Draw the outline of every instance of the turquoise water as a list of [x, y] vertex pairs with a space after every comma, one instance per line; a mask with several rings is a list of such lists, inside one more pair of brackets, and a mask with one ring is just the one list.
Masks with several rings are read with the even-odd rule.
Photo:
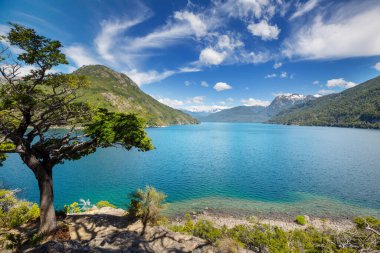
[[[81, 198], [90, 199], [93, 203], [105, 199], [121, 207], [125, 207], [128, 202], [128, 193], [147, 184], [152, 185], [166, 193], [171, 204], [168, 213], [174, 213], [193, 210], [207, 207], [222, 211], [252, 213], [268, 212], [301, 213], [313, 215], [340, 216], [351, 216], [359, 214], [370, 214], [380, 217], [380, 131], [371, 130], [318, 127], [309, 127], [238, 123], [203, 123], [199, 125], [177, 126], [147, 129], [157, 149], [144, 153], [134, 151], [128, 152], [118, 148], [100, 149], [94, 154], [77, 161], [57, 166], [54, 171], [55, 195], [55, 204], [59, 209], [66, 203], [77, 201]], [[31, 171], [22, 164], [17, 156], [13, 155], [6, 162], [4, 167], [0, 168], [0, 183], [9, 188], [22, 188], [21, 197], [38, 202], [38, 187]]]

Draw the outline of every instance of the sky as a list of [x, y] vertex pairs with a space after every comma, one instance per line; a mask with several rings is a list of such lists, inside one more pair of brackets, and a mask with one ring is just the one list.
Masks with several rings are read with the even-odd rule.
[[139, 85], [141, 89], [161, 102], [173, 107], [193, 111], [214, 111], [241, 105], [268, 105], [276, 95], [294, 93], [320, 96], [341, 91], [380, 75], [380, 0], [216, 0], [135, 0], [68, 0], [62, 1], [40, 0], [0, 0], [0, 35], [9, 31], [9, 21], [35, 29], [39, 34], [62, 42], [69, 65], [57, 68], [63, 72], [70, 72], [84, 65], [101, 64], [128, 75]]

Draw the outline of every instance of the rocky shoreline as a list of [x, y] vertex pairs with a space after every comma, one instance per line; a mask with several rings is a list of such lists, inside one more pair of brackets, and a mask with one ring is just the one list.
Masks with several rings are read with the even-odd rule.
[[[125, 210], [105, 207], [99, 209], [93, 210], [83, 213], [68, 215], [64, 221], [68, 228], [69, 236], [70, 240], [56, 240], [46, 242], [35, 248], [25, 251], [30, 253], [45, 252], [52, 252], [56, 253], [63, 252], [167, 252], [217, 252], [214, 247], [205, 240], [200, 238], [185, 234], [171, 231], [168, 227], [174, 225], [183, 225], [185, 221], [185, 215], [181, 215], [171, 218], [166, 226], [149, 226], [144, 236], [140, 235], [142, 228], [142, 223], [129, 220]], [[346, 220], [326, 219], [314, 217], [307, 217], [308, 225], [303, 226], [296, 223], [288, 218], [260, 217], [256, 216], [240, 217], [218, 213], [214, 213], [206, 208], [203, 212], [191, 213], [190, 216], [194, 221], [203, 220], [211, 221], [217, 227], [225, 226], [229, 228], [239, 225], [266, 224], [272, 227], [279, 227], [286, 231], [297, 229], [305, 229], [310, 225], [321, 231], [325, 230], [346, 231], [351, 229], [355, 226], [352, 221]], [[239, 248], [237, 252], [253, 252], [242, 248]]]

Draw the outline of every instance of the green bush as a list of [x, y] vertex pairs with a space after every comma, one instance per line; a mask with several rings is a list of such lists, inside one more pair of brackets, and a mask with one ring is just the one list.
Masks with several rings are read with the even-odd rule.
[[81, 213], [82, 210], [81, 209], [78, 202], [73, 202], [72, 204], [68, 205], [64, 205], [64, 211], [66, 214]]
[[213, 226], [212, 222], [205, 220], [200, 220], [194, 225], [193, 234], [196, 236], [205, 239], [210, 242], [213, 243], [215, 243], [218, 239], [222, 238], [223, 235], [221, 230]]
[[5, 190], [1, 189], [0, 192], [0, 227], [11, 228], [17, 227], [25, 223], [35, 220], [39, 218], [40, 212], [39, 208], [37, 204], [25, 201], [21, 201], [16, 198], [14, 191]]
[[100, 208], [105, 207], [117, 208], [116, 207], [116, 206], [112, 204], [107, 201], [103, 200], [104, 201], [99, 201], [96, 205], [96, 207]]
[[306, 220], [305, 216], [301, 215], [297, 215], [299, 216], [296, 216], [295, 221], [297, 224], [302, 225], [303, 225], [303, 226], [307, 224], [307, 220]]
[[164, 204], [165, 200], [167, 196], [163, 193], [150, 186], [146, 186], [145, 190], [139, 189], [135, 192], [130, 195], [131, 197], [130, 206], [128, 212], [130, 217], [136, 219], [141, 219], [143, 224], [143, 229], [141, 233], [143, 235], [145, 232], [146, 227], [148, 223], [156, 225], [158, 220], [161, 216], [160, 214], [162, 210], [166, 208], [166, 204]]
[[[235, 247], [239, 246], [257, 252], [291, 253], [296, 252], [335, 252], [344, 253], [359, 252], [364, 249], [370, 252], [378, 252], [375, 250], [380, 250], [380, 236], [370, 231], [360, 229], [355, 229], [345, 232], [336, 232], [329, 230], [319, 231], [311, 226], [304, 229], [297, 229], [289, 231], [284, 231], [283, 229], [257, 223], [249, 225], [238, 225], [228, 230], [225, 226], [220, 228], [216, 227], [209, 221], [202, 220], [195, 223], [187, 214], [186, 219], [183, 225], [179, 225], [168, 227], [174, 231], [184, 233], [200, 237], [207, 240], [216, 246], [217, 252], [236, 252]], [[372, 218], [367, 220], [375, 229], [378, 220]]]
[[373, 217], [355, 217], [354, 220], [355, 223], [359, 229], [365, 229], [366, 227], [370, 227], [376, 230], [379, 230], [380, 232], [380, 220], [377, 219]]

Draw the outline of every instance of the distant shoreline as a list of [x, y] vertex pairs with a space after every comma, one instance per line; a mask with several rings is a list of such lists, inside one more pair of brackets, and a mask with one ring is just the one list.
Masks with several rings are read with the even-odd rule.
[[[226, 226], [227, 228], [231, 228], [237, 225], [251, 225], [256, 223], [279, 227], [287, 231], [295, 229], [304, 229], [309, 226], [312, 226], [319, 230], [330, 229], [337, 231], [346, 231], [355, 227], [353, 219], [347, 218], [332, 218], [324, 217], [306, 216], [308, 221], [306, 225], [299, 225], [294, 221], [295, 217], [291, 217], [286, 215], [275, 214], [270, 214], [266, 215], [262, 214], [249, 216], [241, 215], [242, 216], [224, 214], [219, 212], [205, 210], [204, 212], [193, 213], [189, 213], [191, 218], [196, 221], [199, 220], [209, 220], [218, 227]], [[186, 219], [184, 213], [170, 218], [172, 224], [176, 225], [183, 224]]]

